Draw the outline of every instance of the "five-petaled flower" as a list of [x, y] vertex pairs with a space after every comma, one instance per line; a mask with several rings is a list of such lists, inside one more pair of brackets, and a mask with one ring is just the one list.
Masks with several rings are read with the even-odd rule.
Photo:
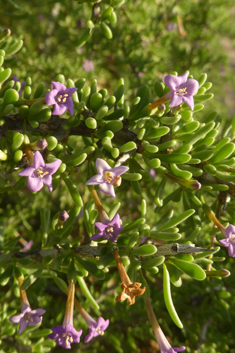
[[66, 86], [59, 82], [56, 82], [52, 81], [52, 86], [53, 84], [54, 89], [46, 94], [45, 98], [47, 106], [53, 105], [55, 106], [52, 114], [55, 115], [61, 115], [67, 111], [67, 109], [72, 116], [73, 114], [74, 106], [73, 101], [71, 95], [78, 89], [75, 87], [71, 87], [67, 88]]
[[84, 342], [87, 343], [94, 337], [98, 336], [99, 335], [103, 335], [105, 330], [106, 330], [109, 325], [109, 320], [105, 320], [104, 318], [100, 317], [97, 319], [97, 323], [89, 314], [89, 322], [86, 323], [89, 325], [89, 334], [85, 337]]
[[97, 158], [96, 162], [96, 166], [98, 173], [98, 174], [90, 178], [86, 183], [86, 185], [99, 185], [100, 190], [109, 195], [115, 197], [116, 195], [115, 196], [114, 186], [119, 186], [121, 183], [121, 179], [120, 175], [121, 175], [130, 169], [126, 166], [122, 166], [111, 168], [107, 162], [102, 159], [98, 158]]
[[50, 163], [46, 164], [45, 163], [41, 154], [39, 151], [36, 151], [33, 158], [33, 166], [27, 168], [18, 173], [18, 175], [28, 177], [28, 187], [30, 190], [35, 192], [40, 190], [43, 186], [43, 184], [47, 185], [50, 192], [53, 190], [52, 185], [52, 176], [59, 168], [61, 164], [61, 160], [59, 159], [56, 160]]
[[115, 242], [117, 241], [117, 238], [123, 227], [124, 226], [120, 225], [120, 217], [117, 213], [112, 220], [106, 223], [96, 222], [95, 225], [99, 230], [101, 232], [99, 232], [95, 234], [91, 237], [91, 240], [95, 240], [99, 238], [104, 237], [104, 238], [112, 241]]
[[21, 314], [15, 315], [9, 318], [9, 320], [13, 323], [20, 323], [19, 330], [19, 335], [22, 333], [27, 326], [35, 326], [41, 323], [42, 319], [41, 314], [42, 316], [45, 312], [45, 310], [40, 308], [33, 310], [31, 310], [30, 306], [26, 304], [23, 304], [22, 306], [22, 310]]
[[235, 257], [235, 226], [234, 226], [230, 224], [223, 232], [226, 237], [225, 239], [219, 240], [219, 241], [223, 246], [228, 247], [228, 253], [230, 257]]
[[192, 111], [194, 108], [194, 101], [193, 97], [197, 92], [199, 88], [199, 82], [194, 79], [188, 79], [188, 75], [189, 73], [187, 72], [180, 76], [169, 75], [165, 76], [164, 81], [166, 85], [170, 88], [171, 100], [169, 104], [169, 107], [174, 107], [179, 105], [183, 102], [187, 104]]
[[80, 338], [82, 334], [82, 330], [78, 331], [76, 331], [72, 324], [67, 324], [64, 326], [59, 325], [52, 328], [53, 333], [48, 335], [48, 338], [55, 339], [57, 344], [65, 348], [70, 349], [71, 349], [71, 343], [78, 343], [80, 342]]

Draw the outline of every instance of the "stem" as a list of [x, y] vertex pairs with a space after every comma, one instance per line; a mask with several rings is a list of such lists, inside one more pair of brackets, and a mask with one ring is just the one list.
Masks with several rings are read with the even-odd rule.
[[163, 96], [154, 102], [150, 105], [148, 107], [149, 110], [153, 110], [154, 109], [160, 105], [165, 103], [169, 101], [170, 99], [171, 101], [172, 96], [172, 92], [170, 91], [168, 92]]
[[110, 220], [102, 205], [97, 193], [94, 187], [95, 186], [88, 186], [89, 190], [90, 191], [95, 203], [97, 209], [99, 213], [100, 219], [102, 223], [106, 223], [110, 221]]
[[19, 286], [20, 293], [21, 305], [22, 307], [24, 304], [29, 306], [30, 308], [30, 304], [28, 300], [27, 295], [25, 290], [21, 290], [21, 287], [23, 283], [24, 278], [22, 277], [24, 276], [21, 276], [17, 278]]
[[33, 158], [34, 156], [31, 150], [28, 145], [25, 145], [23, 149], [24, 149], [24, 153], [25, 152], [31, 166], [34, 164], [34, 160]]
[[129, 276], [127, 274], [125, 269], [118, 252], [115, 248], [113, 252], [114, 256], [115, 260], [116, 260], [117, 266], [121, 280], [126, 286], [130, 285], [131, 283]]
[[73, 317], [74, 301], [75, 287], [75, 283], [72, 281], [70, 281], [69, 284], [68, 294], [67, 298], [66, 309], [64, 319], [62, 326], [65, 327], [66, 325], [67, 324], [71, 324], [69, 325], [73, 326]]

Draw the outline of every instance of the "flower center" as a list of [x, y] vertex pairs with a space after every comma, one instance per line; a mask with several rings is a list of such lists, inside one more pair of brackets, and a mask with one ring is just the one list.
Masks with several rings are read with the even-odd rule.
[[27, 324], [30, 322], [33, 322], [33, 319], [30, 313], [25, 313], [24, 318]]
[[63, 338], [64, 336], [66, 345], [70, 344], [68, 343], [73, 343], [73, 338], [71, 333], [63, 333], [62, 336]]
[[235, 243], [235, 234], [232, 234], [230, 240], [229, 238], [230, 242], [231, 242]]
[[104, 333], [100, 327], [98, 327], [97, 326], [96, 331], [99, 335], [104, 335]]
[[35, 176], [39, 178], [42, 178], [46, 175], [50, 173], [48, 171], [44, 171], [42, 167], [38, 167], [34, 172]]
[[182, 96], [186, 94], [187, 94], [186, 87], [184, 88], [176, 89], [176, 93], [178, 96]]
[[113, 226], [107, 226], [105, 229], [105, 234], [108, 240], [110, 237], [113, 237], [113, 233], [114, 231]]
[[103, 178], [107, 183], [111, 183], [113, 181], [114, 177], [113, 178], [113, 173], [109, 171], [106, 171], [103, 176]]
[[66, 103], [67, 99], [69, 96], [68, 94], [61, 94], [57, 96], [56, 95], [55, 99], [59, 104], [64, 103]]

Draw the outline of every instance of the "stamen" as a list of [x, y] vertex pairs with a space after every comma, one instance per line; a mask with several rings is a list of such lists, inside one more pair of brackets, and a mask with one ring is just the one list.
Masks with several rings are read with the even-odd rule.
[[109, 226], [105, 228], [105, 232], [108, 239], [114, 235], [112, 234], [114, 231], [114, 230], [112, 226]]
[[44, 172], [42, 168], [43, 167], [40, 167], [38, 168], [34, 171], [34, 173], [37, 177], [42, 178], [46, 175], [50, 173], [47, 171]]
[[186, 87], [185, 88], [179, 89], [176, 90], [176, 94], [180, 96], [187, 94]]
[[113, 173], [109, 171], [106, 171], [103, 176], [103, 178], [107, 183], [111, 183], [111, 182], [114, 178], [113, 177]]
[[62, 99], [62, 102], [65, 103], [67, 99], [66, 97]]

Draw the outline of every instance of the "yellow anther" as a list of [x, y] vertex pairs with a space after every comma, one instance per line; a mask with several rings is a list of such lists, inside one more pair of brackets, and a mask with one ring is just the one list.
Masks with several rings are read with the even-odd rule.
[[113, 173], [109, 171], [106, 171], [103, 176], [104, 180], [109, 183], [114, 179], [113, 177]]
[[113, 185], [116, 186], [120, 186], [122, 181], [122, 180], [121, 176], [117, 176], [114, 178], [114, 182]]
[[187, 94], [186, 87], [185, 88], [179, 89], [176, 90], [176, 94], [178, 95], [182, 95]]

